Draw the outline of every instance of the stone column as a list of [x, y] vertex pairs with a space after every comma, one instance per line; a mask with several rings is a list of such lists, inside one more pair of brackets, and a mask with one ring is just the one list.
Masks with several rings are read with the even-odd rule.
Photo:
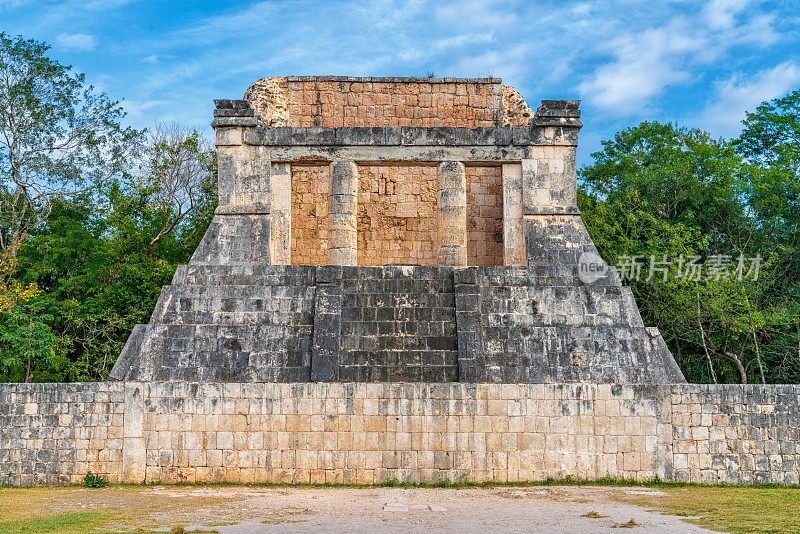
[[123, 385], [123, 427], [122, 450], [122, 464], [121, 483], [139, 484], [145, 482], [146, 462], [146, 440], [143, 426], [144, 416], [144, 383], [128, 382]]
[[522, 164], [503, 164], [502, 170], [503, 225], [504, 265], [526, 265], [524, 226], [523, 203]]
[[579, 131], [582, 125], [580, 120], [579, 101], [565, 100], [543, 100], [536, 112], [533, 121], [534, 134], [538, 141], [531, 149], [530, 159], [522, 161], [524, 215], [579, 215], [576, 200], [576, 151]]
[[217, 127], [215, 131], [219, 165], [218, 176], [218, 185], [219, 201], [217, 213], [238, 215], [243, 214], [268, 214], [270, 210], [269, 182], [270, 178], [270, 162], [265, 147], [256, 147], [246, 144], [246, 129], [242, 127]]
[[333, 265], [357, 265], [357, 198], [359, 181], [358, 167], [354, 161], [334, 161], [331, 165], [330, 226], [328, 243], [329, 263]]
[[215, 130], [218, 159], [218, 175], [219, 203], [212, 221], [189, 263], [208, 263], [225, 264], [245, 262], [270, 263], [270, 204], [269, 191], [270, 169], [269, 153], [266, 147], [250, 145], [249, 140], [253, 128], [257, 126], [253, 111], [247, 102], [235, 100], [218, 100], [212, 125]]
[[467, 236], [466, 181], [464, 163], [453, 161], [439, 163], [437, 180], [438, 190], [438, 223], [440, 250], [439, 255], [439, 266], [467, 266]]
[[576, 200], [576, 151], [578, 139], [578, 132], [581, 127], [579, 101], [561, 101], [543, 100], [532, 121], [534, 145], [530, 147], [530, 158], [522, 160], [522, 193], [527, 261], [528, 265], [554, 267], [566, 273], [575, 272], [581, 252], [591, 248], [591, 242], [580, 218]]
[[271, 263], [275, 265], [291, 265], [291, 195], [292, 191], [291, 176], [291, 166], [287, 163], [272, 163], [270, 177], [270, 190], [271, 220], [270, 229]]
[[575, 215], [579, 214], [576, 202], [576, 146], [535, 146], [531, 148], [532, 159], [522, 160], [522, 183], [524, 215]]

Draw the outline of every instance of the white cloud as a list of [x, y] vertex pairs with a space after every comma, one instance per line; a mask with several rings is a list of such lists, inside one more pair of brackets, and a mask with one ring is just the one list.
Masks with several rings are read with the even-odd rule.
[[705, 19], [710, 27], [724, 29], [732, 27], [734, 24], [736, 15], [744, 9], [746, 5], [745, 0], [713, 0], [706, 5], [703, 11], [703, 15]]
[[657, 28], [648, 30], [638, 35], [628, 35], [622, 36], [611, 42], [610, 46], [616, 56], [616, 60], [598, 67], [589, 79], [580, 84], [579, 89], [586, 98], [605, 110], [612, 110], [619, 114], [627, 114], [638, 108], [646, 106], [652, 97], [657, 94], [666, 86], [686, 79], [689, 75], [673, 60], [674, 56], [696, 49], [698, 45], [691, 38], [675, 33], [674, 28]]
[[94, 49], [96, 42], [95, 36], [81, 33], [62, 33], [57, 36], [56, 41], [58, 45], [68, 49], [88, 51]]
[[354, 20], [364, 20], [364, 27], [373, 26], [379, 30], [390, 31], [397, 31], [421, 14], [427, 9], [426, 0], [375, 0], [365, 3], [355, 2], [348, 5], [356, 16]]
[[174, 43], [182, 44], [186, 43], [208, 45], [219, 42], [230, 41], [235, 35], [236, 39], [263, 37], [265, 33], [271, 30], [276, 16], [280, 9], [271, 2], [261, 1], [235, 12], [214, 16], [204, 20], [198, 24], [186, 28], [174, 33], [170, 37]]
[[585, 16], [589, 15], [592, 11], [593, 6], [589, 3], [580, 3], [575, 5], [570, 9], [570, 13], [575, 16]]
[[436, 18], [454, 27], [471, 28], [485, 28], [498, 29], [513, 28], [518, 21], [518, 17], [514, 10], [515, 4], [506, 0], [459, 0], [451, 2], [438, 4], [434, 12]]
[[129, 117], [134, 120], [138, 120], [147, 115], [149, 111], [161, 108], [162, 109], [170, 105], [170, 101], [162, 99], [156, 99], [152, 100], [145, 100], [141, 101], [137, 100], [124, 100], [124, 107]]
[[447, 70], [449, 75], [470, 77], [481, 76], [502, 77], [504, 82], [514, 84], [526, 76], [526, 59], [531, 48], [526, 44], [518, 44], [512, 47], [492, 50], [476, 55], [469, 54], [464, 57], [452, 67]]
[[773, 15], [748, 16], [743, 11], [747, 4], [738, 0], [717, 0], [708, 5], [696, 16], [677, 15], [670, 18], [661, 26], [650, 27], [637, 32], [628, 32], [610, 41], [604, 50], [614, 59], [597, 67], [579, 86], [583, 97], [610, 114], [623, 116], [633, 114], [651, 105], [654, 99], [668, 87], [694, 78], [706, 67], [729, 51], [733, 46], [746, 45], [764, 47], [777, 41], [778, 37], [772, 28]]
[[0, 8], [9, 9], [13, 9], [21, 7], [26, 5], [30, 3], [30, 0], [0, 0]]
[[439, 39], [434, 42], [433, 45], [437, 50], [446, 50], [464, 47], [464, 46], [473, 44], [490, 43], [493, 39], [493, 35], [490, 31], [489, 33], [469, 34], [461, 34]]
[[773, 14], [766, 14], [752, 17], [747, 23], [740, 26], [721, 36], [722, 39], [730, 39], [732, 45], [749, 44], [760, 46], [767, 46], [775, 43], [780, 39], [773, 28], [775, 17]]
[[[755, 78], [730, 78], [736, 72], [749, 74], [792, 57], [789, 52], [762, 48], [780, 40], [787, 50], [798, 43], [796, 15], [776, 5], [743, 0], [710, 0], [702, 5], [684, 0], [669, 0], [657, 6], [638, 0], [614, 0], [602, 6], [589, 0], [533, 2], [526, 0], [342, 0], [338, 2], [257, 0], [206, 10], [142, 32], [115, 32], [116, 22], [138, 16], [150, 17], [135, 4], [113, 11], [128, 0], [66, 0], [38, 5], [17, 22], [9, 9], [8, 25], [27, 35], [44, 38], [62, 46], [94, 47], [115, 62], [90, 63], [96, 54], [78, 58], [96, 82], [99, 70], [110, 75], [107, 92], [132, 99], [124, 103], [141, 126], [154, 117], [207, 123], [213, 97], [237, 97], [254, 79], [273, 74], [423, 75], [432, 70], [439, 76], [499, 76], [523, 92], [534, 107], [539, 98], [585, 98], [587, 131], [600, 128], [607, 134], [631, 119], [629, 111], [638, 118], [675, 120], [697, 112], [716, 89], [723, 97], [754, 82]], [[0, 0], [0, 6], [26, 3], [32, 0]], [[141, 69], [123, 67], [131, 57]], [[64, 49], [54, 51], [75, 62]], [[72, 36], [90, 34], [83, 42]], [[743, 106], [734, 107], [737, 121]], [[714, 87], [713, 80], [727, 80]]]
[[422, 57], [422, 53], [419, 49], [413, 48], [398, 51], [397, 54], [398, 59], [405, 61], [411, 61], [419, 59]]
[[696, 125], [708, 130], [716, 136], [733, 137], [741, 131], [741, 122], [745, 116], [745, 111], [752, 111], [762, 102], [782, 96], [800, 84], [800, 65], [791, 60], [779, 64], [771, 68], [763, 70], [748, 78], [736, 76], [716, 84], [714, 99], [700, 116], [699, 121]]

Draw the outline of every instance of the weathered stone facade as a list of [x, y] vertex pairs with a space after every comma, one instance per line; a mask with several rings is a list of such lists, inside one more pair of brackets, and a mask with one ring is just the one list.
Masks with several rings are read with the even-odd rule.
[[170, 482], [375, 483], [392, 479], [407, 481], [531, 481], [570, 476], [581, 479], [606, 478], [645, 480], [657, 475], [667, 481], [798, 484], [800, 473], [800, 386], [778, 386], [490, 384], [243, 383], [136, 383], [107, 382], [86, 384], [0, 384], [0, 484], [78, 483], [89, 469], [115, 482]]
[[502, 104], [507, 102], [508, 116], [516, 116], [526, 112], [520, 105], [521, 97], [515, 99], [510, 93], [506, 102], [502, 102], [500, 80], [492, 78], [479, 79], [376, 77], [359, 78], [335, 76], [303, 76], [299, 77], [272, 77], [259, 80], [247, 89], [244, 98], [252, 106], [261, 124], [272, 127], [280, 126], [337, 128], [348, 127], [465, 127], [472, 128], [501, 126], [503, 118]]
[[116, 482], [189, 482], [374, 483], [392, 479], [407, 481], [528, 481], [566, 477], [733, 483], [799, 483], [800, 473], [800, 386], [708, 386], [687, 384], [657, 329], [645, 327], [631, 292], [611, 267], [596, 281], [579, 277], [582, 254], [597, 254], [576, 207], [575, 156], [581, 114], [576, 101], [544, 101], [534, 114], [519, 94], [496, 80], [306, 77], [262, 79], [249, 89], [245, 100], [218, 100], [214, 118], [219, 156], [219, 208], [190, 264], [179, 267], [158, 301], [149, 324], [136, 326], [108, 382], [89, 384], [0, 384], [0, 484], [77, 483], [89, 469]]
[[533, 115], [520, 95], [497, 80], [303, 77], [262, 79], [249, 89], [245, 100], [218, 100], [214, 120], [219, 158], [219, 206], [210, 227], [188, 265], [181, 266], [163, 290], [149, 323], [135, 327], [107, 382], [88, 384], [0, 384], [0, 484], [77, 483], [89, 469], [115, 482], [234, 482], [373, 483], [394, 479], [406, 481], [531, 481], [560, 477], [646, 479], [719, 483], [799, 483], [800, 467], [800, 386], [688, 386], [657, 329], [645, 327], [632, 295], [611, 266], [594, 282], [579, 277], [582, 254], [597, 254], [576, 206], [575, 155], [580, 119], [577, 101], [544, 101]]
[[437, 166], [411, 166], [359, 165], [359, 180], [357, 228], [358, 249], [357, 264], [365, 266], [390, 265], [438, 265], [440, 248], [437, 233]]
[[136, 380], [312, 381], [539, 382], [680, 383], [684, 379], [657, 330], [645, 327], [629, 289], [622, 286], [613, 268], [599, 281], [584, 284], [577, 275], [580, 255], [597, 252], [581, 221], [576, 204], [575, 155], [580, 119], [577, 101], [544, 101], [534, 114], [519, 93], [495, 79], [290, 77], [261, 79], [248, 89], [244, 100], [218, 100], [214, 120], [220, 164], [220, 203], [214, 221], [188, 266], [179, 268], [171, 285], [165, 288], [148, 325], [137, 327], [111, 375], [113, 379]]

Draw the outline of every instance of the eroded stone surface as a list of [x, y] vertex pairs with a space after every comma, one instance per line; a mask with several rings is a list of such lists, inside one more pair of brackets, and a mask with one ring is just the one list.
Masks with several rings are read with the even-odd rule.
[[581, 120], [577, 101], [544, 100], [534, 114], [519, 93], [497, 79], [320, 77], [265, 78], [249, 88], [245, 100], [218, 100], [214, 123], [220, 157], [220, 204], [213, 222], [191, 261], [164, 290], [149, 324], [136, 328], [111, 376], [122, 380], [387, 381], [543, 383], [576, 382], [665, 384], [684, 380], [658, 331], [644, 326], [632, 295], [610, 267], [602, 279], [585, 282], [577, 275], [581, 254], [598, 254], [580, 218], [576, 203], [576, 143]]
[[260, 123], [266, 126], [275, 127], [289, 125], [288, 115], [289, 111], [289, 85], [286, 77], [267, 77], [256, 82], [247, 89], [244, 95], [244, 100], [250, 103]]
[[529, 125], [533, 117], [533, 112], [528, 105], [524, 98], [514, 86], [502, 85], [502, 125], [506, 127], [524, 127]]
[[323, 127], [328, 128], [355, 127], [420, 126], [425, 127], [444, 126], [469, 128], [499, 126], [500, 106], [500, 81], [495, 79], [375, 78], [328, 77], [271, 77], [259, 80], [247, 89], [244, 99], [251, 104], [260, 123], [265, 126]]
[[668, 386], [561, 384], [426, 384], [306, 383], [302, 384], [101, 382], [86, 384], [0, 384], [0, 484], [79, 483], [88, 469], [114, 482], [375, 483], [392, 479], [411, 482], [464, 481], [512, 482], [571, 476], [578, 479], [611, 478], [645, 480], [657, 475], [666, 481], [798, 484], [800, 472], [800, 394], [799, 386], [677, 385]]

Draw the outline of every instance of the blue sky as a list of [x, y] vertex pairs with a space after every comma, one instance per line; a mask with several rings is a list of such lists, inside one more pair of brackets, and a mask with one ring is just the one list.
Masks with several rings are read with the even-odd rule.
[[51, 43], [51, 56], [87, 75], [86, 79], [115, 99], [123, 99], [130, 125], [148, 127], [156, 121], [174, 121], [209, 132], [213, 98], [239, 98], [252, 81], [268, 75], [376, 75], [497, 76], [518, 88], [534, 109], [545, 98], [581, 98], [584, 121], [579, 160], [588, 164], [588, 154], [618, 130], [644, 120], [670, 121], [705, 129], [717, 136], [735, 137], [745, 110], [800, 87], [800, 11], [798, 2], [690, 1], [531, 2], [512, 0], [393, 0], [341, 1], [278, 0], [257, 2], [185, 0], [165, 1], [88, 0], [64, 1], [0, 0], [0, 30]]

